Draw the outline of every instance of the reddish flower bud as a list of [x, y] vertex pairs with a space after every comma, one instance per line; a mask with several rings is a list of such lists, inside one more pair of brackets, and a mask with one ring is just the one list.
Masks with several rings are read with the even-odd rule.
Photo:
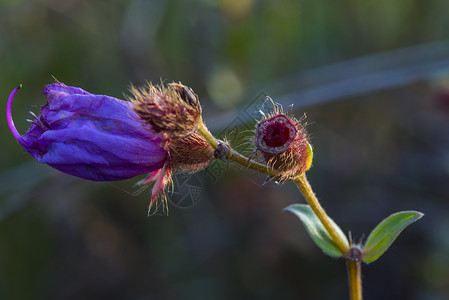
[[302, 120], [296, 120], [292, 115], [288, 116], [275, 107], [275, 111], [272, 115], [266, 116], [257, 124], [255, 141], [256, 147], [256, 152], [262, 155], [266, 163], [271, 167], [280, 172], [279, 180], [287, 180], [293, 178], [306, 171], [310, 168], [312, 160], [312, 149], [305, 128], [305, 124], [301, 123]]

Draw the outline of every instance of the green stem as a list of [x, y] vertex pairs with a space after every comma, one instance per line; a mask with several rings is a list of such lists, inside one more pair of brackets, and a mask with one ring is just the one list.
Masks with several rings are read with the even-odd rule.
[[362, 294], [361, 273], [361, 261], [353, 261], [347, 260], [348, 279], [349, 281], [350, 299], [353, 300], [362, 300]]
[[201, 118], [198, 122], [197, 128], [198, 132], [202, 135], [213, 148], [216, 149], [219, 143], [215, 138], [210, 132], [204, 124]]
[[295, 182], [299, 188], [307, 202], [321, 222], [327, 231], [334, 242], [340, 250], [343, 255], [349, 250], [349, 246], [346, 241], [342, 239], [333, 226], [328, 215], [325, 212], [314, 193], [304, 173], [303, 173], [295, 179]]
[[[325, 228], [328, 232], [332, 239], [343, 254], [349, 250], [349, 246], [339, 235], [331, 223], [329, 218], [320, 204], [307, 180], [304, 172], [294, 180], [304, 196], [304, 197]], [[275, 177], [280, 173], [264, 164], [253, 161], [230, 148], [230, 150], [226, 158], [256, 171]], [[201, 120], [199, 121], [197, 128], [198, 132], [202, 134], [212, 147], [216, 149], [219, 143], [219, 141], [210, 133]]]
[[280, 173], [275, 170], [271, 168], [264, 164], [261, 164], [248, 158], [241, 154], [237, 152], [231, 148], [227, 156], [227, 159], [231, 160], [251, 169], [258, 172], [271, 176], [276, 177]]
[[[271, 176], [276, 177], [280, 173], [266, 165], [252, 160], [234, 150], [231, 147], [226, 158], [233, 161], [238, 163], [248, 168], [261, 173]], [[200, 125], [197, 126], [197, 129], [209, 143], [215, 150], [220, 142], [212, 135], [202, 122], [199, 122]]]
[[[348, 252], [349, 246], [345, 240], [341, 238], [332, 224], [329, 217], [325, 212], [314, 193], [304, 173], [303, 173], [293, 180], [299, 188], [307, 202], [321, 222], [343, 255]], [[353, 261], [346, 259], [347, 263], [349, 281], [350, 295], [350, 300], [362, 300], [361, 287], [361, 261]], [[258, 172], [274, 177], [278, 176], [279, 172], [264, 164], [259, 163], [248, 158], [229, 147], [230, 149], [226, 158]], [[220, 142], [212, 135], [202, 122], [199, 122], [197, 129], [204, 137], [215, 150]]]

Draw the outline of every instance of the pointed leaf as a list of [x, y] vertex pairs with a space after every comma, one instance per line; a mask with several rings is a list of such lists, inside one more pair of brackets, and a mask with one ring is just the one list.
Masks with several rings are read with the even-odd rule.
[[[309, 235], [315, 243], [322, 251], [331, 256], [336, 257], [341, 257], [342, 254], [337, 245], [333, 241], [327, 231], [318, 218], [314, 213], [310, 206], [305, 204], [292, 204], [284, 209], [293, 213], [301, 220], [305, 227]], [[339, 235], [349, 244], [348, 240], [340, 228], [331, 220]]]
[[421, 218], [425, 214], [415, 211], [403, 211], [391, 215], [378, 224], [370, 234], [363, 249], [363, 262], [370, 263], [378, 259], [391, 245], [402, 231], [408, 226]]

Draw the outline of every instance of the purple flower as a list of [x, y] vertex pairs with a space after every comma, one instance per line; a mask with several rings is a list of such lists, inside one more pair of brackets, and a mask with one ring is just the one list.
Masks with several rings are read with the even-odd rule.
[[23, 147], [28, 152], [37, 160], [63, 172], [86, 179], [98, 181], [107, 181], [127, 179], [142, 174], [157, 171], [162, 168], [167, 159], [166, 142], [164, 137], [160, 133], [156, 133], [150, 125], [144, 125], [133, 110], [132, 103], [107, 96], [91, 94], [79, 88], [67, 86], [59, 82], [47, 86], [43, 92], [47, 99], [47, 103], [41, 109], [41, 115], [31, 122], [31, 126], [25, 135], [20, 135], [14, 125], [11, 114], [11, 107], [13, 99], [19, 87], [13, 90], [7, 102], [7, 121], [13, 135]]

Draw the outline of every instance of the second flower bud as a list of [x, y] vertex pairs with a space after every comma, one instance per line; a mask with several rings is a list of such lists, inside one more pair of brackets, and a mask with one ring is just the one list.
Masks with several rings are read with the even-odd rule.
[[291, 115], [284, 114], [282, 110], [275, 106], [274, 112], [270, 115], [263, 117], [257, 125], [255, 133], [255, 144], [256, 148], [255, 152], [263, 157], [268, 166], [279, 172], [279, 180], [287, 180], [292, 179], [308, 170], [311, 166], [313, 153], [305, 127], [305, 124], [301, 122], [303, 120], [297, 120]]

